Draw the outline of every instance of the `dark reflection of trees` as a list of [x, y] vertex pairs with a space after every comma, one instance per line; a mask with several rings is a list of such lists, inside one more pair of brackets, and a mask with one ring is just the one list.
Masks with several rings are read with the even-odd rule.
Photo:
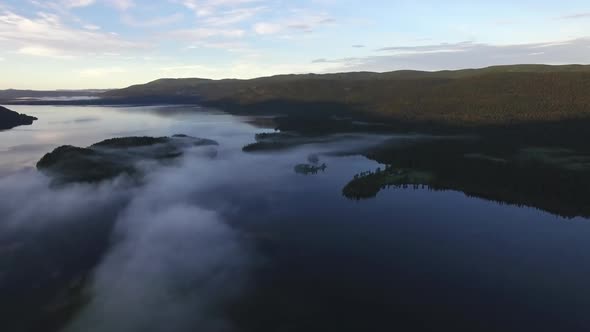
[[[367, 153], [367, 157], [389, 166], [384, 170], [361, 173], [355, 176], [343, 189], [343, 194], [350, 199], [365, 199], [375, 197], [380, 190], [390, 187], [401, 188], [419, 188], [424, 187], [434, 190], [454, 190], [463, 192], [467, 195], [514, 205], [534, 207], [565, 217], [590, 216], [590, 167], [585, 168], [583, 164], [574, 165], [569, 163], [578, 160], [585, 160], [585, 155], [577, 155], [572, 151], [572, 156], [556, 160], [551, 154], [540, 158], [527, 158], [522, 149], [506, 144], [498, 144], [484, 141], [454, 140], [439, 140], [401, 147], [382, 146]], [[411, 176], [417, 172], [419, 176]]]
[[319, 173], [320, 172], [325, 172], [327, 168], [327, 166], [324, 162], [324, 164], [318, 166], [318, 165], [303, 164], [299, 164], [294, 167], [294, 169], [297, 174], [308, 175], [315, 175]]

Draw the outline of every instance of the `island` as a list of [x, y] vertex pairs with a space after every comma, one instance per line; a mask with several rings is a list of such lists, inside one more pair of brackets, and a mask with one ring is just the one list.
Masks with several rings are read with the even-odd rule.
[[214, 146], [219, 145], [216, 141], [184, 135], [176, 135], [169, 137], [127, 137], [108, 139], [85, 148], [66, 145], [59, 147], [42, 157], [36, 165], [38, 170], [52, 178], [54, 184], [63, 184], [79, 182], [92, 183], [114, 178], [120, 175], [126, 174], [133, 178], [139, 179], [143, 173], [137, 165], [138, 161], [153, 161], [161, 163], [173, 160], [183, 155], [187, 148], [194, 147]]

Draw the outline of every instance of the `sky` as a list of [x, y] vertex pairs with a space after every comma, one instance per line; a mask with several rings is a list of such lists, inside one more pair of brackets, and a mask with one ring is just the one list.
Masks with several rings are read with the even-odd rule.
[[118, 88], [162, 78], [192, 77], [213, 78], [249, 78], [279, 74], [361, 71], [389, 71], [402, 69], [433, 70], [468, 68], [523, 63], [565, 64], [590, 62], [590, 3], [586, 0], [485, 0], [244, 0], [0, 0], [0, 89], [65, 89]]

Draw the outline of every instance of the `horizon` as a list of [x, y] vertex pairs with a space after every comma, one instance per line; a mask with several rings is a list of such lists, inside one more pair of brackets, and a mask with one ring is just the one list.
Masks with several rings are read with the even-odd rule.
[[4, 75], [0, 89], [69, 90], [92, 89], [116, 89], [165, 77], [221, 79], [225, 78], [246, 79], [279, 75], [312, 73], [319, 74], [362, 71], [383, 72], [403, 70], [440, 71], [526, 63], [560, 65], [572, 63], [589, 64], [590, 54], [590, 6], [584, 1], [577, 0], [560, 3], [525, 0], [518, 3], [502, 0], [491, 3], [474, 3], [462, 0], [453, 0], [442, 4], [434, 0], [389, 2], [381, 0], [364, 1], [300, 0], [287, 3], [279, 0], [159, 0], [150, 2], [139, 0], [64, 0], [38, 1], [0, 0], [0, 68]]
[[25, 88], [21, 89], [13, 88], [0, 89], [0, 91], [8, 91], [12, 90], [17, 91], [40, 91], [57, 92], [62, 91], [66, 92], [85, 91], [105, 91], [123, 89], [132, 86], [148, 84], [160, 80], [172, 80], [195, 79], [215, 81], [232, 80], [252, 80], [276, 77], [285, 76], [327, 75], [350, 74], [358, 73], [377, 74], [382, 74], [407, 71], [412, 72], [423, 72], [428, 73], [449, 72], [471, 70], [483, 70], [491, 68], [497, 68], [519, 66], [546, 66], [551, 67], [590, 66], [590, 64], [570, 63], [568, 64], [554, 65], [539, 63], [528, 63], [530, 64], [520, 63], [522, 64], [502, 65], [497, 65], [481, 67], [473, 67], [448, 70], [427, 70], [401, 69], [389, 71], [350, 71], [323, 73], [315, 73], [311, 72], [307, 73], [289, 73], [285, 74], [281, 73], [272, 75], [249, 78], [241, 79], [243, 78], [227, 77], [218, 78], [196, 77], [163, 77], [145, 82], [137, 82], [123, 87], [107, 88], [86, 88], [82, 89], [70, 88], [48, 89], [37, 89]]

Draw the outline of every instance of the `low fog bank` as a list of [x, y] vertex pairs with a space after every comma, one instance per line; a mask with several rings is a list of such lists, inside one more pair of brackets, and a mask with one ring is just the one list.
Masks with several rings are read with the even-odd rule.
[[83, 185], [74, 185], [58, 190], [50, 188], [49, 179], [34, 170], [29, 169], [0, 178], [0, 271], [0, 309], [3, 313], [3, 329], [14, 331], [33, 330], [44, 321], [45, 316], [50, 316], [55, 299], [58, 303], [64, 291], [87, 276], [90, 270], [99, 260], [108, 243], [114, 221], [133, 195], [135, 189], [129, 186], [125, 178], [95, 186]]
[[178, 162], [164, 166], [149, 161], [139, 166], [147, 173], [141, 185], [123, 176], [97, 185], [77, 184], [53, 189], [48, 178], [34, 170], [25, 170], [0, 179], [0, 279], [0, 306], [9, 318], [8, 327], [13, 331], [33, 330], [44, 331], [59, 330], [67, 332], [88, 331], [227, 331], [234, 330], [224, 310], [245, 291], [254, 268], [262, 261], [254, 249], [255, 234], [247, 230], [246, 219], [255, 219], [251, 212], [246, 218], [242, 213], [253, 205], [265, 211], [272, 210], [276, 195], [293, 190], [302, 190], [305, 181], [295, 181], [294, 165], [307, 161], [309, 153], [318, 153], [322, 160], [335, 152], [361, 148], [381, 142], [387, 138], [382, 136], [354, 136], [326, 144], [314, 144], [274, 153], [244, 154], [239, 146], [221, 144], [214, 158], [205, 147], [190, 148]]
[[113, 235], [114, 245], [96, 270], [91, 290], [94, 298], [64, 331], [192, 331], [196, 330], [221, 331], [233, 330], [231, 324], [224, 315], [225, 306], [238, 296], [247, 282], [255, 256], [246, 235], [237, 229], [229, 226], [218, 213], [202, 206], [199, 197], [203, 195], [212, 195], [216, 188], [235, 180], [238, 161], [227, 151], [223, 151], [217, 160], [212, 160], [202, 157], [202, 149], [192, 149], [178, 166], [154, 169], [147, 176], [146, 185], [139, 190], [117, 220]]
[[246, 278], [247, 256], [237, 233], [224, 224], [215, 213], [182, 203], [153, 209], [141, 203], [134, 203], [118, 221], [116, 235], [120, 240], [97, 268], [91, 288], [93, 298], [65, 331], [192, 331], [197, 328], [212, 331], [230, 330], [230, 325], [224, 318], [223, 305], [237, 294]]
[[[225, 222], [216, 212], [201, 207], [194, 196], [231, 179], [233, 172], [217, 172], [217, 161], [203, 156], [203, 149], [194, 148], [180, 165], [158, 167], [150, 163], [141, 166], [150, 171], [145, 182], [141, 187], [124, 177], [96, 185], [79, 184], [53, 189], [48, 178], [33, 170], [22, 171], [0, 179], [0, 281], [0, 307], [9, 319], [4, 326], [12, 331], [51, 330], [42, 325], [67, 311], [69, 323], [65, 325], [64, 331], [192, 331], [198, 329], [222, 331], [232, 329], [224, 314], [224, 307], [237, 295], [248, 278], [248, 268], [254, 256], [244, 236]], [[84, 300], [82, 295], [68, 293], [79, 280], [84, 280]], [[225, 168], [234, 163], [229, 160], [218, 160]]]

